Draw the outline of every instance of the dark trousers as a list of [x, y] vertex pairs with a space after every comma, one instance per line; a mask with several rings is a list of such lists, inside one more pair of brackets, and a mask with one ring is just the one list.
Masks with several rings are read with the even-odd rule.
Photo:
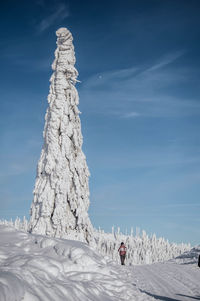
[[124, 263], [125, 259], [125, 255], [120, 255], [121, 263], [121, 265], [126, 265]]

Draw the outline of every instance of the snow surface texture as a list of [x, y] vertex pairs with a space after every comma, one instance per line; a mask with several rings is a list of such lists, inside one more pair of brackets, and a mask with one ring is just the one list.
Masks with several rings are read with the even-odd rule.
[[[157, 263], [152, 265], [134, 266], [134, 280], [136, 287], [150, 296], [154, 297], [156, 300], [171, 301], [191, 301], [200, 300], [200, 269], [197, 265], [198, 261], [198, 257], [200, 254], [200, 246], [195, 248], [190, 251], [183, 254], [175, 259], [169, 261], [164, 263]], [[132, 272], [130, 270], [130, 275]]]
[[152, 297], [142, 292], [133, 285], [134, 277], [133, 279], [134, 272], [129, 279], [126, 269], [100, 256], [85, 243], [69, 240], [60, 239], [17, 231], [12, 227], [0, 225], [0, 301], [61, 301], [65, 300], [70, 301], [121, 301], [125, 300], [134, 301], [141, 301], [154, 300]]
[[[149, 237], [143, 230], [141, 236], [137, 228], [136, 230], [136, 236], [133, 235], [133, 228], [131, 231], [131, 235], [124, 235], [120, 232], [120, 228], [118, 228], [116, 233], [114, 228], [112, 228], [112, 233], [106, 233], [101, 230], [94, 230], [95, 248], [101, 255], [106, 256], [118, 263], [120, 263], [120, 257], [119, 259], [118, 249], [122, 241], [126, 243], [127, 248], [126, 265], [147, 264], [164, 261], [178, 256], [186, 251], [190, 250], [191, 248], [190, 244], [180, 244], [170, 243], [163, 238], [157, 238], [155, 234]], [[14, 222], [12, 221], [0, 220], [0, 224], [9, 226], [13, 227], [18, 230], [27, 231], [28, 227], [28, 222], [25, 217], [22, 221], [18, 218]]]
[[88, 215], [89, 199], [89, 192], [88, 181], [89, 173], [85, 156], [82, 151], [82, 137], [78, 106], [79, 102], [78, 92], [75, 87], [76, 80], [78, 73], [74, 66], [75, 60], [74, 47], [72, 41], [73, 39], [71, 33], [65, 28], [61, 28], [56, 31], [57, 39], [57, 48], [55, 52], [55, 59], [52, 65], [54, 72], [50, 80], [51, 83], [48, 98], [49, 105], [45, 118], [44, 139], [44, 143], [37, 169], [37, 174], [34, 192], [34, 197], [31, 208], [31, 215], [29, 227], [29, 232], [62, 238], [75, 239], [88, 243], [94, 245], [93, 232], [93, 228]]

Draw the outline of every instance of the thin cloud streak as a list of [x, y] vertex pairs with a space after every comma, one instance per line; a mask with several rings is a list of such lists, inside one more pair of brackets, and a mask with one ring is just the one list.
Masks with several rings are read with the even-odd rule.
[[38, 26], [37, 26], [39, 34], [45, 31], [46, 30], [58, 20], [61, 21], [69, 16], [69, 9], [66, 4], [62, 3], [59, 4], [54, 7], [56, 8], [55, 12], [51, 14], [42, 20]]
[[[109, 71], [100, 75], [94, 75], [86, 81], [80, 86], [81, 96], [88, 107], [88, 112], [94, 114], [112, 115], [119, 118], [123, 117], [125, 118], [136, 117], [135, 112], [137, 112], [137, 117], [149, 117], [153, 118], [158, 117], [167, 117], [196, 116], [200, 114], [200, 105], [198, 99], [186, 97], [185, 98], [184, 91], [181, 87], [186, 87], [190, 78], [190, 70], [183, 69], [183, 67], [175, 68], [172, 64], [187, 51], [180, 51], [165, 56], [162, 60], [148, 68], [142, 66], [139, 68], [132, 67], [128, 69]], [[178, 90], [178, 93], [171, 93], [173, 92], [175, 85]]]
[[123, 118], [133, 118], [141, 116], [142, 115], [137, 112], [129, 112], [131, 113], [126, 113], [120, 116]]
[[160, 69], [172, 63], [182, 56], [187, 52], [183, 50], [179, 50], [181, 51], [177, 51], [177, 52], [166, 55], [162, 60], [150, 68], [146, 70], [149, 71]]
[[132, 67], [124, 69], [114, 70], [109, 71], [105, 72], [102, 74], [93, 76], [86, 81], [84, 85], [88, 88], [97, 88], [98, 86], [102, 86], [108, 83], [112, 85], [113, 81], [122, 81], [126, 83], [129, 80], [134, 80], [138, 78], [140, 79], [142, 75], [142, 79], [147, 75], [149, 76], [148, 72], [156, 73], [152, 71], [156, 71], [159, 70], [168, 65], [171, 64], [185, 53], [187, 52], [185, 51], [181, 51], [181, 50], [174, 53], [168, 54], [166, 55], [155, 64], [151, 64], [153, 65], [149, 67], [144, 66], [136, 67]]

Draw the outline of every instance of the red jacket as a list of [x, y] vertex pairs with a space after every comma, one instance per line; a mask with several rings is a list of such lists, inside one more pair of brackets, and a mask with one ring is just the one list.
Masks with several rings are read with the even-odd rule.
[[125, 245], [121, 245], [118, 250], [118, 251], [120, 255], [125, 255], [126, 253], [127, 248], [126, 247]]

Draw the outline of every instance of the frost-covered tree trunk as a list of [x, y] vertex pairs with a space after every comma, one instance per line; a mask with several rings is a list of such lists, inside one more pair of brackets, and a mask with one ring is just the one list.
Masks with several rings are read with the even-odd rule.
[[55, 52], [55, 59], [52, 65], [54, 72], [50, 80], [51, 83], [48, 98], [49, 105], [45, 118], [44, 139], [44, 143], [40, 159], [38, 163], [37, 174], [34, 192], [34, 197], [31, 208], [31, 214], [29, 226], [29, 231], [35, 233], [58, 237], [75, 239], [88, 242], [92, 245], [94, 241], [93, 230], [88, 214], [89, 200], [89, 192], [88, 181], [89, 173], [85, 156], [82, 151], [82, 137], [78, 106], [79, 100], [78, 93], [75, 87], [76, 80], [78, 73], [74, 66], [75, 60], [74, 47], [72, 41], [73, 39], [71, 33], [65, 28], [61, 28], [56, 32], [57, 38], [57, 48]]

